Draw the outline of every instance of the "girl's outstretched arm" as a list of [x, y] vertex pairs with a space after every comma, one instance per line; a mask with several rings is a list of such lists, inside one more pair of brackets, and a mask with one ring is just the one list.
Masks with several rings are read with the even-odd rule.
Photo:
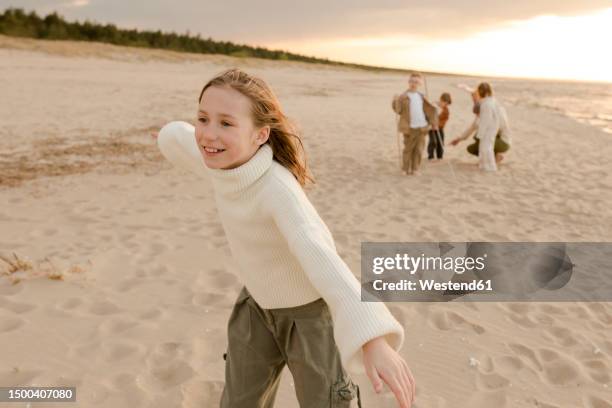
[[205, 177], [207, 169], [195, 138], [195, 129], [191, 124], [181, 121], [173, 121], [163, 126], [157, 136], [157, 144], [160, 151], [164, 157], [174, 165], [196, 174]]
[[329, 306], [334, 324], [334, 335], [344, 367], [350, 372], [364, 372], [368, 374], [377, 392], [382, 390], [379, 383], [380, 379], [386, 382], [395, 394], [402, 408], [408, 408], [413, 398], [414, 382], [409, 371], [403, 368], [405, 364], [397, 352], [402, 346], [404, 338], [404, 329], [382, 302], [361, 302], [361, 285], [338, 254], [330, 232], [291, 173], [284, 168], [271, 178], [266, 195], [266, 205], [280, 232], [286, 239], [289, 249], [299, 262], [311, 282]]

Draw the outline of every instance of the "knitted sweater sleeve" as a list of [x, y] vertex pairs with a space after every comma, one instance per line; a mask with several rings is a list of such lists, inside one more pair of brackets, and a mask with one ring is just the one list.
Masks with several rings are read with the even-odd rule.
[[195, 128], [191, 124], [181, 121], [173, 121], [163, 126], [160, 131], [157, 140], [158, 147], [163, 156], [174, 165], [201, 176], [206, 177], [206, 167], [201, 153], [197, 145], [195, 138]]
[[343, 366], [352, 373], [364, 373], [362, 346], [370, 340], [384, 335], [390, 346], [399, 352], [404, 340], [404, 329], [382, 302], [362, 302], [359, 282], [338, 254], [331, 234], [297, 182], [289, 183], [285, 180], [275, 182], [269, 192], [273, 194], [270, 198], [269, 205], [274, 221], [280, 232], [285, 238], [291, 252], [297, 259], [311, 282], [329, 306], [334, 326], [334, 337], [340, 353]]

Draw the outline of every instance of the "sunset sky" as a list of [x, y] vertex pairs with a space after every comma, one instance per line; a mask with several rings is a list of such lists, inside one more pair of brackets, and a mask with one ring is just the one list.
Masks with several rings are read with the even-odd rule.
[[382, 66], [468, 74], [557, 79], [568, 79], [612, 82], [612, 60], [609, 56], [609, 40], [612, 36], [612, 0], [514, 0], [510, 2], [483, 0], [311, 0], [307, 2], [288, 2], [279, 0], [210, 2], [201, 0], [147, 1], [103, 0], [0, 0], [0, 9], [12, 6], [45, 14], [55, 10], [70, 20], [93, 20], [103, 23], [114, 23], [120, 27], [198, 33], [204, 37], [283, 49], [299, 53], [343, 61]]

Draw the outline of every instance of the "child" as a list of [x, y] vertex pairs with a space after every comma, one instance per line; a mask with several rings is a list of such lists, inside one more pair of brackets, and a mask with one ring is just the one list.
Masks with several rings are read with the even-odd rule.
[[158, 134], [158, 145], [163, 155], [174, 164], [211, 179], [220, 217], [232, 252], [245, 285], [238, 296], [228, 323], [228, 346], [225, 355], [225, 385], [221, 399], [221, 407], [272, 407], [283, 367], [286, 363], [294, 379], [297, 397], [301, 407], [348, 407], [356, 395], [360, 407], [359, 387], [353, 383], [347, 371], [367, 372], [376, 392], [381, 392], [384, 380], [394, 393], [401, 407], [410, 407], [414, 398], [414, 381], [406, 363], [397, 353], [404, 340], [403, 328], [382, 302], [360, 302], [360, 284], [337, 253], [331, 233], [301, 188], [311, 179], [302, 160], [301, 141], [296, 131], [282, 111], [278, 100], [265, 82], [238, 69], [231, 69], [210, 80], [201, 91], [196, 127], [184, 122], [170, 122]]
[[430, 128], [437, 130], [437, 118], [436, 109], [425, 97], [422, 93], [418, 92], [423, 76], [419, 73], [412, 73], [409, 77], [409, 89], [402, 94], [393, 98], [392, 104], [392, 108], [399, 116], [398, 127], [398, 131], [403, 134], [404, 139], [403, 162], [402, 168], [405, 174], [410, 175], [417, 175], [420, 165], [425, 144], [425, 138]]
[[450, 94], [445, 92], [440, 97], [438, 104], [439, 109], [438, 114], [438, 130], [429, 130], [429, 141], [427, 149], [428, 151], [428, 159], [431, 160], [434, 158], [434, 151], [438, 159], [442, 159], [444, 151], [444, 127], [449, 118], [449, 111], [448, 107], [452, 102]]

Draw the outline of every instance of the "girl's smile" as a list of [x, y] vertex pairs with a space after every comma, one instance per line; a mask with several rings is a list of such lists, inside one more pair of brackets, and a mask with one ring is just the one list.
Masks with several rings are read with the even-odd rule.
[[208, 156], [212, 157], [220, 154], [225, 151], [225, 149], [208, 147], [206, 146], [202, 146], [206, 156]]

